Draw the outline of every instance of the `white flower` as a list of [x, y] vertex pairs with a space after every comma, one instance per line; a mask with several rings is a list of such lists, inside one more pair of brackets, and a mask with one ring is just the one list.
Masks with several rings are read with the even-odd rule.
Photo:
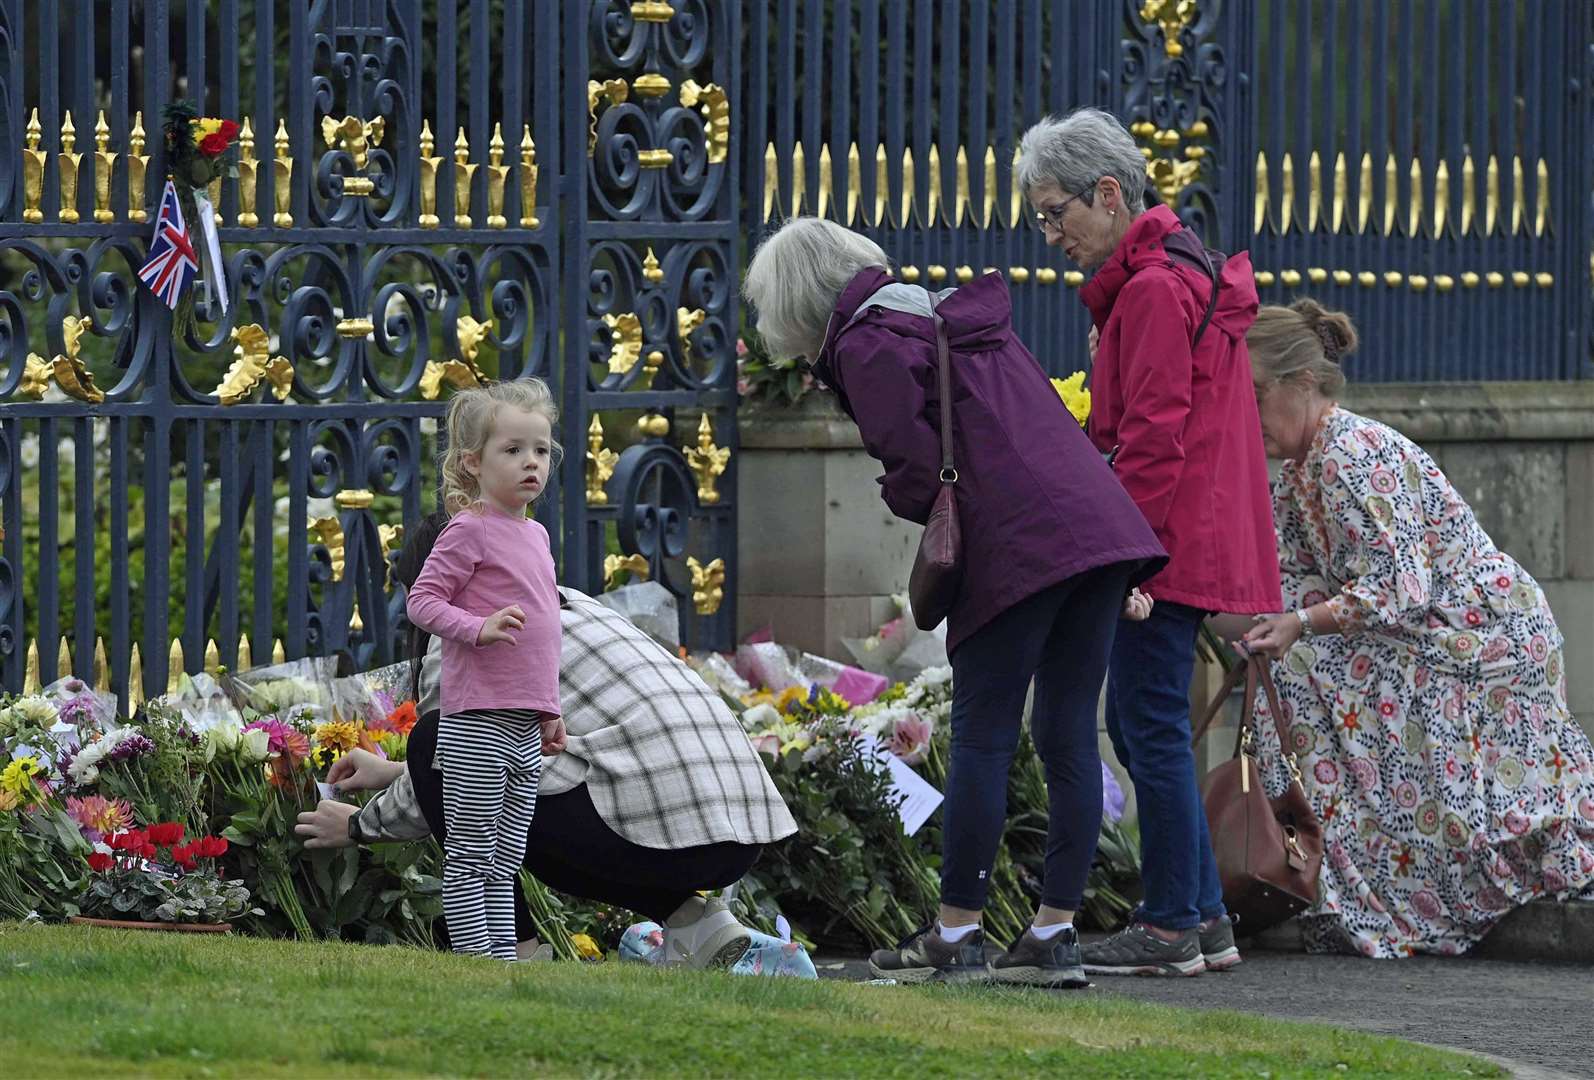
[[20, 443], [19, 458], [24, 469], [30, 471], [37, 467], [40, 459], [39, 437], [35, 434], [24, 435]]
[[242, 725], [235, 721], [223, 721], [209, 728], [205, 733], [207, 761], [212, 760], [219, 751], [231, 752], [237, 748], [242, 732]]
[[742, 713], [742, 721], [745, 728], [750, 731], [759, 730], [779, 726], [784, 723], [784, 719], [778, 711], [772, 705], [765, 703], [752, 706]]
[[245, 763], [253, 764], [265, 761], [269, 755], [270, 733], [263, 729], [255, 728], [242, 733], [239, 743], [240, 756]]
[[43, 728], [51, 726], [57, 721], [59, 714], [55, 705], [49, 699], [34, 695], [20, 698], [13, 703], [12, 710], [30, 724]]

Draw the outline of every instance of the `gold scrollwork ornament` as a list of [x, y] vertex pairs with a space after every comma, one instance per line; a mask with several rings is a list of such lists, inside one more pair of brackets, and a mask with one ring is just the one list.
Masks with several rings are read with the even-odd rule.
[[216, 391], [218, 399], [223, 406], [232, 406], [244, 402], [264, 379], [269, 361], [269, 334], [258, 324], [252, 323], [237, 327], [230, 334], [236, 344], [234, 348], [235, 360], [226, 373]]
[[630, 91], [629, 85], [622, 79], [612, 79], [605, 81], [588, 81], [589, 128], [588, 157], [592, 156], [596, 151], [597, 139], [597, 109], [600, 101], [607, 98], [611, 105], [620, 105], [628, 99]]
[[62, 325], [66, 353], [56, 356], [53, 366], [55, 380], [62, 390], [70, 396], [87, 403], [96, 404], [103, 402], [105, 398], [104, 392], [96, 387], [92, 374], [80, 358], [81, 340], [83, 334], [92, 329], [92, 320], [88, 317], [69, 316], [64, 317]]
[[723, 558], [716, 558], [705, 566], [694, 557], [688, 557], [687, 563], [692, 579], [694, 611], [701, 616], [711, 616], [718, 611], [723, 601], [723, 588], [725, 580], [725, 564]]
[[619, 584], [620, 575], [628, 572], [636, 579], [645, 580], [650, 576], [650, 568], [647, 558], [639, 553], [624, 556], [617, 554], [610, 554], [605, 557], [604, 566], [605, 592], [614, 588]]
[[709, 416], [706, 412], [701, 418], [697, 433], [697, 446], [685, 449], [685, 455], [689, 467], [697, 479], [698, 485], [697, 493], [699, 502], [704, 505], [716, 505], [720, 500], [720, 495], [716, 489], [716, 481], [726, 470], [731, 454], [730, 448], [718, 447], [714, 442], [714, 430]]
[[608, 362], [610, 374], [623, 376], [630, 372], [640, 358], [643, 341], [643, 334], [640, 319], [635, 313], [625, 312], [617, 315], [610, 313], [602, 317], [604, 324], [610, 329], [611, 351]]
[[679, 98], [681, 105], [688, 108], [699, 108], [705, 118], [707, 153], [707, 161], [711, 164], [723, 164], [727, 159], [731, 123], [728, 97], [724, 89], [713, 83], [701, 85], [690, 79], [681, 84]]
[[608, 501], [605, 485], [612, 476], [618, 461], [618, 454], [604, 447], [604, 434], [600, 417], [595, 413], [588, 428], [588, 447], [585, 464], [586, 478], [586, 495], [588, 504], [594, 506], [605, 506]]
[[346, 558], [344, 533], [339, 519], [333, 516], [314, 519], [309, 525], [308, 531], [315, 541], [326, 548], [329, 556], [333, 583], [343, 580]]

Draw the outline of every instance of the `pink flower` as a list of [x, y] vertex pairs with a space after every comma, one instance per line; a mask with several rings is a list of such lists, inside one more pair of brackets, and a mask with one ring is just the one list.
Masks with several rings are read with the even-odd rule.
[[133, 812], [129, 802], [120, 799], [110, 800], [98, 795], [92, 795], [82, 798], [70, 797], [65, 801], [68, 815], [84, 830], [104, 836], [122, 831], [130, 827], [133, 822]]
[[744, 339], [738, 338], [736, 342], [736, 354], [739, 359], [748, 355], [749, 351], [748, 347]]
[[931, 725], [914, 714], [909, 714], [895, 721], [891, 736], [890, 749], [893, 754], [908, 764], [915, 764], [921, 761], [928, 748], [932, 732]]

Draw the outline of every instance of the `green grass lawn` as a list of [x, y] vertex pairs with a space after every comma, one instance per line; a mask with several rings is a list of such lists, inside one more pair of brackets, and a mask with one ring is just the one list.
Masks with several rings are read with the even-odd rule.
[[509, 966], [408, 949], [0, 924], [0, 1060], [8, 1077], [155, 1075], [226, 1076], [504, 1075], [945, 1076], [1091, 1075], [1095, 1076], [1502, 1075], [1487, 1063], [1386, 1038], [1235, 1014], [1187, 1011], [1077, 993], [980, 988], [889, 987], [664, 971], [614, 963]]

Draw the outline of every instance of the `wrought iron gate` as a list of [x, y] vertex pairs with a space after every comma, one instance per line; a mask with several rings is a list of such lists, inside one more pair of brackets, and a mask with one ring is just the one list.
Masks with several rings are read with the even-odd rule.
[[[3, 0], [0, 9], [0, 335], [6, 363], [0, 385], [0, 680], [11, 690], [70, 671], [110, 686], [127, 702], [164, 690], [175, 671], [245, 664], [264, 655], [344, 654], [361, 667], [392, 657], [402, 614], [387, 577], [403, 531], [429, 506], [445, 388], [532, 374], [551, 380], [560, 396], [567, 453], [542, 515], [558, 543], [562, 579], [597, 592], [608, 578], [655, 577], [682, 598], [684, 636], [695, 644], [727, 645], [734, 606], [735, 180], [727, 87], [735, 85], [736, 8], [700, 0], [653, 2], [274, 0]], [[174, 96], [244, 124], [238, 170], [215, 191], [233, 307], [227, 314], [202, 297], [196, 334], [174, 342], [169, 314], [136, 280], [164, 172], [159, 113]]]

